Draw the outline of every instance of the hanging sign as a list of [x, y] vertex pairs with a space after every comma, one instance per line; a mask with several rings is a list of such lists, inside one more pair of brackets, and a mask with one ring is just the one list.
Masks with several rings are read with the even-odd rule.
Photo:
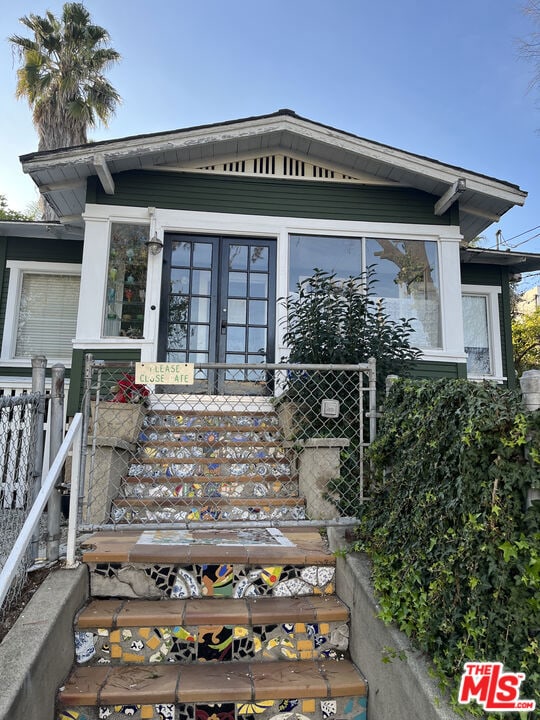
[[145, 385], [149, 384], [180, 385], [192, 385], [194, 382], [194, 363], [181, 363], [137, 362], [135, 368], [135, 383]]

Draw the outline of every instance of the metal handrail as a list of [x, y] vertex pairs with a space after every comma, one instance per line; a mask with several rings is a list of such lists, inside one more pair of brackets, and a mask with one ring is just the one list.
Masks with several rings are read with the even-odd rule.
[[[70, 517], [76, 518], [78, 489], [80, 477], [80, 465], [79, 460], [82, 441], [82, 427], [83, 415], [77, 412], [42, 485], [16, 541], [0, 574], [0, 607], [2, 606], [11, 586], [19, 565], [28, 547], [35, 529], [39, 522], [44, 509], [56, 485], [69, 451], [73, 447], [72, 458], [71, 480]], [[73, 567], [75, 563], [75, 542], [76, 524], [70, 520], [68, 535], [67, 562], [67, 567]]]

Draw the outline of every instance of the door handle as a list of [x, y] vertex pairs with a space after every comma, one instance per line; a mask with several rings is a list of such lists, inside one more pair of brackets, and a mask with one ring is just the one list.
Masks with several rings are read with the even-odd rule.
[[227, 315], [226, 317], [227, 309], [225, 308], [222, 309], [221, 318], [221, 334], [226, 334], [227, 326]]

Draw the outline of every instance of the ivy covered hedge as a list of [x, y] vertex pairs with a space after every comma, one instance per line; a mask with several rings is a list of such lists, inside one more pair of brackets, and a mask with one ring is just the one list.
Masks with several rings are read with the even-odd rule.
[[370, 452], [376, 473], [357, 535], [356, 550], [366, 550], [372, 558], [374, 584], [380, 602], [382, 619], [396, 624], [432, 657], [440, 679], [456, 700], [463, 664], [468, 661], [501, 661], [510, 672], [525, 671], [527, 679], [520, 696], [540, 702], [540, 508], [537, 502], [525, 512], [526, 488], [539, 485], [540, 461], [540, 412], [523, 414], [518, 395], [497, 386], [459, 381], [423, 381], [399, 380], [394, 384], [385, 404], [379, 435]]

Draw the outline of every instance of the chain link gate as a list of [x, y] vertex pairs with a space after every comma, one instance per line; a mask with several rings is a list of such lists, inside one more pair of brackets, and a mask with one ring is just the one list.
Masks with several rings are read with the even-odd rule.
[[[38, 393], [14, 396], [0, 396], [0, 569], [3, 568], [31, 508], [37, 491], [34, 471], [36, 458], [35, 451], [38, 440], [37, 434], [44, 431], [38, 421], [41, 397]], [[26, 579], [26, 572], [31, 562], [30, 553], [26, 553], [24, 560], [20, 563], [5, 601], [0, 610], [0, 622], [4, 621], [5, 614], [18, 599]], [[35, 541], [37, 545], [44, 534], [44, 527], [36, 529]]]
[[[88, 423], [83, 490], [80, 499], [80, 529], [121, 528], [142, 524], [149, 528], [218, 524], [235, 526], [304, 524], [325, 525], [352, 522], [365, 498], [365, 473], [364, 450], [375, 437], [376, 421], [375, 360], [360, 365], [237, 364], [195, 364], [195, 394], [190, 386], [144, 386], [135, 384], [134, 363], [95, 361], [90, 354], [86, 359], [84, 404]], [[215, 389], [225, 383], [246, 393], [219, 395]]]

